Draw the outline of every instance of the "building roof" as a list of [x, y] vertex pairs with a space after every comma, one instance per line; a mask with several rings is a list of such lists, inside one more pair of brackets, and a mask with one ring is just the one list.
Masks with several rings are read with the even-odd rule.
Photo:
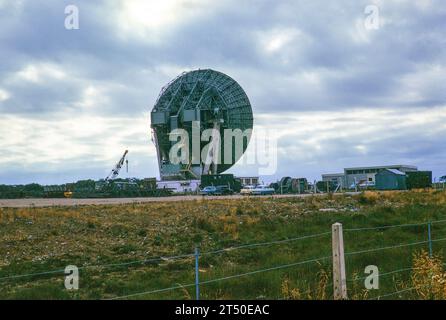
[[346, 174], [342, 173], [329, 173], [327, 174], [322, 174], [323, 177], [336, 177], [343, 176]]
[[419, 170], [417, 166], [407, 165], [389, 165], [387, 166], [375, 166], [357, 167], [346, 168], [343, 170], [356, 170], [375, 169], [381, 169], [398, 168], [406, 168], [415, 170]]
[[386, 170], [393, 173], [397, 175], [405, 175], [405, 173], [395, 169], [384, 169]]

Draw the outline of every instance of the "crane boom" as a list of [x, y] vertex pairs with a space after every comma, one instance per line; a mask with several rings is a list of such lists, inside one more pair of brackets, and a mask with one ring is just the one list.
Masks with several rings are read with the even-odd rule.
[[115, 179], [119, 174], [120, 170], [124, 163], [126, 155], [128, 154], [128, 150], [125, 150], [124, 154], [123, 155], [119, 161], [111, 171], [109, 175], [105, 178], [105, 181], [107, 181]]

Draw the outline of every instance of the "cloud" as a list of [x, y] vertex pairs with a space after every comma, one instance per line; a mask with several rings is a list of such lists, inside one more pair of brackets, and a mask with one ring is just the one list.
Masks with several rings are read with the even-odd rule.
[[[94, 175], [89, 177], [98, 179], [106, 176], [126, 148], [130, 149], [129, 158], [133, 175], [156, 175], [155, 165], [151, 168], [148, 163], [156, 161], [154, 145], [151, 143], [146, 120], [148, 114], [142, 115], [140, 119], [130, 118], [109, 118], [82, 115], [78, 115], [74, 112], [66, 115], [65, 119], [61, 120], [24, 118], [16, 115], [7, 116], [0, 119], [0, 147], [2, 151], [2, 156], [0, 160], [0, 167], [7, 169], [0, 172], [0, 179], [14, 179], [15, 172], [29, 172], [31, 176], [29, 181], [33, 181], [31, 177], [44, 171], [51, 175], [67, 171], [79, 178], [88, 178], [84, 172], [90, 173], [96, 170]], [[64, 174], [58, 182], [68, 179]]]
[[5, 91], [7, 90], [0, 89], [0, 102], [7, 100], [11, 97], [10, 96], [9, 92]]
[[[256, 130], [261, 130], [276, 134], [278, 141], [277, 155], [278, 161], [278, 171], [272, 179], [288, 175], [306, 176], [310, 178], [319, 178], [321, 173], [342, 171], [344, 167], [385, 164], [411, 164], [416, 165], [421, 169], [427, 170], [437, 166], [441, 159], [446, 158], [446, 142], [439, 137], [446, 136], [446, 105], [442, 107], [415, 109], [408, 110], [403, 115], [398, 109], [386, 108], [378, 111], [364, 108], [341, 111], [322, 111], [290, 112], [285, 114], [265, 115], [258, 118]], [[241, 162], [234, 169], [236, 173], [243, 174], [245, 168]], [[256, 168], [250, 168], [250, 174], [256, 174]], [[250, 144], [248, 152], [255, 147]], [[311, 174], [305, 175], [306, 171]]]
[[[324, 170], [340, 170], [345, 166], [391, 162], [425, 165], [437, 174], [444, 174], [438, 146], [443, 146], [445, 93], [443, 86], [446, 68], [445, 9], [441, 1], [372, 1], [380, 10], [380, 29], [366, 30], [364, 9], [371, 1], [344, 1], [340, 4], [324, 1], [231, 1], [217, 2], [208, 0], [128, 1], [43, 1], [0, 1], [0, 111], [2, 115], [0, 135], [0, 167], [15, 174], [0, 173], [0, 178], [7, 182], [14, 182], [16, 177], [29, 178], [66, 180], [107, 169], [125, 147], [137, 153], [137, 174], [156, 175], [157, 169], [153, 145], [149, 140], [149, 112], [163, 86], [183, 71], [204, 68], [219, 70], [234, 78], [246, 91], [253, 106], [256, 127], [275, 128], [282, 137], [279, 144], [279, 171], [276, 176], [297, 174], [315, 177]], [[80, 30], [64, 29], [64, 7], [72, 3], [79, 7]], [[71, 167], [67, 174], [53, 174], [67, 166]], [[297, 171], [296, 161], [302, 164]]]
[[130, 0], [120, 2], [115, 10], [119, 36], [125, 38], [135, 38], [144, 41], [159, 43], [163, 41], [169, 34], [173, 34], [185, 24], [193, 20], [198, 20], [206, 14], [211, 14], [216, 11], [216, 7], [223, 7], [219, 2], [212, 2], [204, 0], [174, 0], [156, 1]]

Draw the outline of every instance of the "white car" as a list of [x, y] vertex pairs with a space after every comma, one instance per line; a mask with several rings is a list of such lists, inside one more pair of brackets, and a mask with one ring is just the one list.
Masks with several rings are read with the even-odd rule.
[[273, 188], [271, 188], [265, 185], [258, 185], [252, 190], [251, 194], [254, 195], [271, 195], [275, 193], [275, 189]]
[[251, 195], [253, 190], [255, 189], [255, 187], [250, 185], [246, 186], [245, 186], [241, 189], [240, 194], [243, 195]]

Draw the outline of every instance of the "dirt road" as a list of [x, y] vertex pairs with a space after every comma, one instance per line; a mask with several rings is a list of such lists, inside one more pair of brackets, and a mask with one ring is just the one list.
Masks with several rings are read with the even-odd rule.
[[[240, 199], [247, 196], [236, 195], [226, 196], [211, 196], [191, 195], [187, 196], [182, 195], [182, 196], [159, 197], [143, 198], [112, 198], [90, 199], [69, 199], [65, 198], [43, 199], [0, 199], [0, 207], [7, 208], [5, 207], [15, 208], [38, 207], [65, 206], [94, 205], [111, 205], [124, 204], [139, 203], [156, 202], [179, 201], [187, 201], [209, 199]], [[290, 195], [277, 195], [271, 196], [276, 198], [297, 197], [304, 197], [311, 196], [311, 194], [294, 194]], [[272, 197], [270, 196], [254, 196], [257, 197]]]

